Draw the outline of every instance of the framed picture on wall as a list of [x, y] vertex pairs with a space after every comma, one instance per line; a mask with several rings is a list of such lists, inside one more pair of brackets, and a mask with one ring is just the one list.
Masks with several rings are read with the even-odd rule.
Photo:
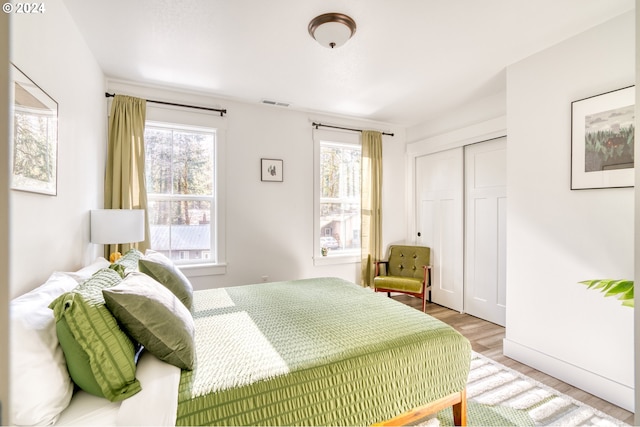
[[33, 192], [50, 195], [57, 195], [57, 157], [58, 135], [58, 105], [51, 97], [12, 63], [11, 70], [11, 119], [12, 132], [10, 153], [11, 189]]
[[264, 181], [279, 182], [283, 182], [283, 160], [279, 159], [269, 159], [261, 158], [261, 180]]
[[572, 102], [571, 173], [571, 190], [623, 187], [634, 187], [634, 140], [635, 106], [635, 86], [629, 86], [624, 88]]

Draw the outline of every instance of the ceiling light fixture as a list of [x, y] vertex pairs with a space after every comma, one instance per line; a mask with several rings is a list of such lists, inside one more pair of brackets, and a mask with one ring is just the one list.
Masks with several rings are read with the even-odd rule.
[[329, 48], [333, 48], [341, 46], [345, 43], [352, 37], [356, 30], [356, 23], [352, 18], [344, 14], [338, 13], [326, 13], [316, 17], [309, 23], [308, 30], [310, 35], [323, 46]]

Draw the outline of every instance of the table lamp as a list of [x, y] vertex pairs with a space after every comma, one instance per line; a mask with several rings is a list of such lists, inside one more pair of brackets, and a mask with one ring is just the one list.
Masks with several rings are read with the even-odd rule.
[[90, 242], [98, 244], [116, 244], [116, 251], [111, 254], [109, 259], [112, 263], [122, 256], [118, 249], [119, 244], [135, 243], [144, 240], [145, 236], [145, 221], [144, 210], [140, 209], [100, 209], [96, 210], [91, 210], [91, 232]]

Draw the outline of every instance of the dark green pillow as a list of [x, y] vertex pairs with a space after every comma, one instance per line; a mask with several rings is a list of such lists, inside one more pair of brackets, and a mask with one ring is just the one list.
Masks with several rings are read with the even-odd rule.
[[193, 370], [195, 359], [194, 334], [194, 323], [191, 313], [185, 306], [170, 290], [150, 277], [140, 272], [132, 272], [123, 281], [115, 286], [102, 290], [106, 304], [124, 330], [134, 339], [144, 346], [146, 350], [161, 360], [183, 369]]
[[57, 335], [66, 360], [71, 378], [79, 387], [89, 393], [115, 401], [126, 399], [141, 390], [140, 384], [135, 377], [135, 356], [136, 350], [133, 342], [119, 327], [116, 320], [104, 304], [102, 290], [120, 283], [122, 279], [118, 273], [110, 269], [101, 269], [89, 279], [70, 292], [65, 293], [53, 301], [49, 306], [54, 312]]
[[139, 259], [139, 267], [140, 271], [148, 275], [166, 287], [178, 297], [190, 311], [193, 303], [193, 289], [191, 284], [187, 277], [179, 270], [169, 258], [158, 252], [149, 251]]

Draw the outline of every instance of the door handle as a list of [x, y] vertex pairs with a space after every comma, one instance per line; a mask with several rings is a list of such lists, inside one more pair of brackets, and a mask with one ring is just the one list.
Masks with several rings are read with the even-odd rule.
[[421, 232], [418, 232], [417, 235], [419, 237], [421, 237]]

